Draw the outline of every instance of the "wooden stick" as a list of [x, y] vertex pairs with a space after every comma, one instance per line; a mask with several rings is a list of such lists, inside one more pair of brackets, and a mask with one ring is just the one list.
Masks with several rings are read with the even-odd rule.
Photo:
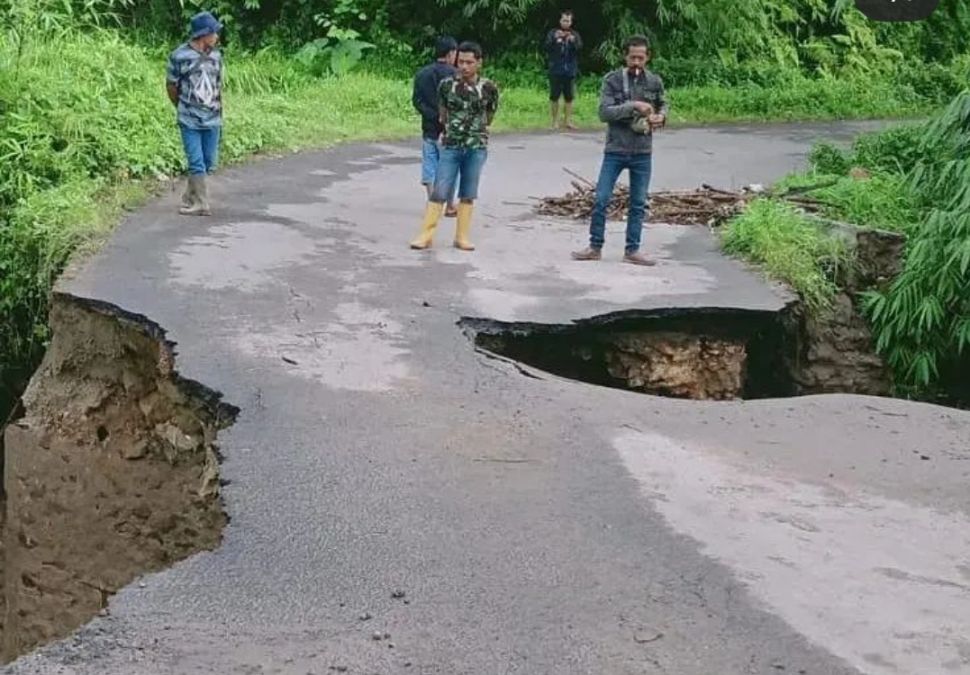
[[595, 184], [590, 181], [577, 173], [571, 170], [564, 166], [563, 169], [566, 173], [580, 181], [591, 188], [596, 188]]

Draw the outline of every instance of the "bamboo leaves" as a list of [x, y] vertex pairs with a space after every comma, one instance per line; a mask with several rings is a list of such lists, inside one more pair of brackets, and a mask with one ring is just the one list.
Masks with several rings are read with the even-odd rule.
[[967, 137], [970, 132], [970, 91], [956, 98], [947, 109], [926, 127], [919, 148], [923, 156], [909, 174], [909, 184], [929, 206], [926, 218], [912, 233], [904, 271], [885, 292], [870, 293], [864, 300], [876, 332], [878, 347], [895, 370], [902, 384], [922, 388], [944, 386], [955, 378], [970, 378], [970, 367], [966, 350], [970, 342], [970, 188], [970, 145]]

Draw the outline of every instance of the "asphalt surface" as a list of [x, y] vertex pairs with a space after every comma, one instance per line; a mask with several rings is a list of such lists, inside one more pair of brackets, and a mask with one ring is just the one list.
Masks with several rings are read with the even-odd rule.
[[[265, 161], [225, 171], [213, 182], [214, 218], [178, 218], [176, 191], [127, 219], [103, 251], [60, 289], [111, 302], [159, 322], [179, 344], [178, 370], [216, 389], [243, 410], [236, 425], [220, 436], [229, 524], [222, 547], [131, 585], [112, 600], [108, 616], [14, 664], [7, 672], [92, 674], [253, 673], [589, 674], [970, 673], [970, 413], [893, 400], [845, 396], [726, 403], [677, 401], [606, 389], [548, 376], [524, 377], [515, 365], [480, 355], [455, 323], [463, 317], [559, 324], [620, 311], [666, 307], [779, 308], [787, 297], [736, 262], [721, 257], [705, 228], [649, 225], [644, 245], [661, 263], [650, 270], [620, 264], [623, 224], [612, 225], [602, 263], [573, 263], [567, 254], [585, 243], [584, 225], [534, 217], [529, 197], [563, 193], [570, 183], [563, 166], [594, 178], [600, 153], [599, 135], [494, 138], [473, 234], [479, 250], [469, 255], [450, 248], [453, 223], [445, 220], [432, 253], [407, 250], [422, 210], [417, 144], [353, 146]], [[657, 140], [654, 189], [767, 182], [798, 166], [815, 138], [847, 139], [857, 125], [670, 130]]]

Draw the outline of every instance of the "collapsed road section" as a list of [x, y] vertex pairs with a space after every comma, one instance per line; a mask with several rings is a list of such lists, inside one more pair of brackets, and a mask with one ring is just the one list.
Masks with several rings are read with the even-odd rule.
[[480, 349], [574, 380], [668, 397], [701, 400], [759, 399], [823, 393], [889, 395], [889, 379], [883, 362], [873, 353], [871, 336], [850, 308], [835, 307], [823, 321], [810, 320], [797, 300], [776, 311], [729, 308], [672, 308], [635, 312], [622, 312], [564, 325], [506, 323], [465, 317], [459, 324]]
[[204, 386], [180, 377], [174, 369], [174, 345], [165, 339], [164, 329], [142, 316], [130, 314], [113, 305], [57, 293], [51, 307], [52, 342], [23, 399], [23, 415], [6, 429], [4, 449], [4, 525], [2, 565], [4, 658], [8, 660], [50, 640], [65, 636], [106, 606], [108, 597], [143, 573], [159, 570], [199, 551], [217, 547], [226, 518], [221, 505], [216, 432], [232, 423], [238, 411]]

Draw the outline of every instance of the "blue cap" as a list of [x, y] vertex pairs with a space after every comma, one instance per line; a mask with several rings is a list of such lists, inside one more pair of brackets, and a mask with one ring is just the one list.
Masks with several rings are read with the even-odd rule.
[[224, 26], [209, 12], [201, 12], [192, 17], [191, 22], [191, 39], [197, 39], [211, 34], [220, 32]]

